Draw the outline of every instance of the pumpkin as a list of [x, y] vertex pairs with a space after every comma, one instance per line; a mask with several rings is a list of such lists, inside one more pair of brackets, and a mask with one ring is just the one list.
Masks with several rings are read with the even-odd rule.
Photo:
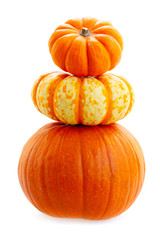
[[52, 119], [64, 122], [65, 123], [73, 125], [79, 124], [88, 125], [95, 125], [100, 124], [104, 125], [109, 124], [115, 122], [124, 117], [130, 112], [134, 101], [134, 96], [132, 88], [125, 78], [121, 77], [111, 74], [105, 74], [101, 76], [96, 78], [90, 77], [85, 78], [81, 78], [64, 73], [54, 72], [44, 75], [37, 79], [33, 86], [32, 91], [32, 97], [34, 104], [39, 111]]
[[129, 208], [139, 194], [144, 180], [145, 170], [145, 166], [143, 154], [139, 144], [132, 134], [119, 124], [111, 124], [107, 126], [97, 126], [89, 127], [81, 125], [79, 126], [68, 126], [62, 123], [49, 123], [37, 131], [28, 141], [24, 147], [19, 161], [18, 172], [19, 180], [22, 188], [26, 196], [33, 205], [42, 212], [51, 216], [60, 217], [94, 219], [106, 219], [117, 216]]
[[119, 32], [107, 21], [99, 21], [95, 18], [83, 18], [81, 19], [73, 19], [66, 21], [66, 23], [61, 25], [54, 31], [49, 40], [49, 50], [53, 59], [54, 63], [58, 66], [63, 70], [75, 75], [83, 77], [88, 76], [98, 76], [114, 68], [120, 61], [123, 48], [123, 43], [122, 38]]

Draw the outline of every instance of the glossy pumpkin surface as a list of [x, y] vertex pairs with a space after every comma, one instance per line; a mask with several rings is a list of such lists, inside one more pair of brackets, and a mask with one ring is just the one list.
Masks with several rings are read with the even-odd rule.
[[123, 43], [122, 38], [120, 34], [112, 25], [112, 24], [106, 21], [99, 21], [95, 18], [83, 18], [81, 19], [73, 19], [66, 21], [66, 23], [57, 27], [51, 36], [49, 40], [49, 50], [51, 54], [52, 58], [56, 65], [60, 67], [61, 69], [74, 75], [81, 76], [98, 76], [114, 68], [120, 61], [123, 48]]
[[134, 96], [132, 88], [125, 78], [111, 74], [105, 74], [101, 76], [96, 78], [90, 77], [85, 78], [81, 78], [58, 72], [54, 72], [41, 76], [34, 84], [32, 91], [32, 97], [34, 104], [39, 111], [45, 115], [55, 120], [58, 120], [68, 124], [74, 125], [78, 124], [89, 125], [95, 125], [100, 124], [104, 125], [112, 123], [117, 121], [123, 118], [130, 112], [134, 102]]
[[22, 152], [19, 163], [18, 172], [19, 180], [22, 188], [26, 196], [35, 207], [44, 213], [56, 217], [82, 218], [89, 219], [107, 219], [119, 215], [131, 206], [140, 192], [144, 180], [145, 170], [145, 165], [142, 151], [136, 139], [125, 128], [118, 124], [111, 124], [107, 126], [97, 126], [91, 127], [81, 126], [69, 126], [59, 123], [49, 123], [37, 131], [28, 141], [25, 145]]

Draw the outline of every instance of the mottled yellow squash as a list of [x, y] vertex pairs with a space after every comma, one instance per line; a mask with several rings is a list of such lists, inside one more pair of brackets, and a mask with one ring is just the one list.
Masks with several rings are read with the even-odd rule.
[[82, 78], [74, 76], [61, 72], [55, 72], [40, 76], [34, 83], [32, 90], [32, 97], [34, 104], [39, 111], [52, 119], [57, 120], [63, 122], [67, 124], [75, 125], [80, 123], [84, 125], [96, 125], [100, 124], [105, 125], [116, 122], [126, 116], [130, 111], [133, 105], [134, 101], [134, 96], [132, 88], [125, 78], [108, 73], [101, 76], [95, 78], [91, 77]]

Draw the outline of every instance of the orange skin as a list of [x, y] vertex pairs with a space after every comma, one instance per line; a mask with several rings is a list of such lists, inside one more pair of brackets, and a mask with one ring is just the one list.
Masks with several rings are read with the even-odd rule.
[[[49, 40], [49, 50], [53, 59], [54, 63], [58, 66], [63, 70], [75, 75], [83, 77], [88, 76], [98, 76], [114, 68], [120, 61], [123, 48], [123, 42], [122, 37], [118, 31], [112, 26], [112, 24], [106, 21], [99, 21], [95, 18], [83, 18], [81, 19], [73, 19], [66, 21], [66, 23], [57, 27], [51, 36]], [[87, 28], [89, 31], [89, 36], [82, 36], [81, 34], [82, 28]]]
[[78, 126], [67, 126], [62, 123], [49, 123], [37, 131], [28, 141], [24, 147], [20, 158], [18, 170], [19, 181], [24, 192], [29, 201], [40, 211], [51, 216], [57, 217], [80, 218], [96, 220], [112, 218], [120, 214], [129, 208], [135, 200], [141, 190], [143, 184], [145, 173], [145, 164], [142, 150], [137, 141], [132, 134], [119, 124], [111, 124], [107, 126], [98, 126], [88, 127], [80, 125]]

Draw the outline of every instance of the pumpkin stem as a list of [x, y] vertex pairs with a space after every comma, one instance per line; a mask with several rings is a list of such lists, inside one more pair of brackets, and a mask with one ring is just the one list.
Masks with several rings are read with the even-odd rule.
[[89, 32], [88, 28], [82, 27], [82, 30], [80, 31], [80, 35], [84, 37], [87, 37], [91, 35], [90, 30]]

